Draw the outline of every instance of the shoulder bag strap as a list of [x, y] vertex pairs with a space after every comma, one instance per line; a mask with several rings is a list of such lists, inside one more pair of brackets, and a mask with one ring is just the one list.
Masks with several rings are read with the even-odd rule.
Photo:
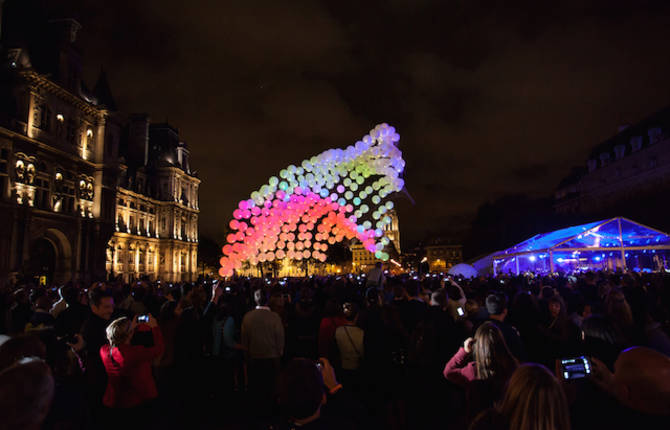
[[354, 342], [352, 338], [347, 329], [347, 325], [343, 326], [345, 332], [354, 350], [359, 358], [362, 356], [356, 347]]

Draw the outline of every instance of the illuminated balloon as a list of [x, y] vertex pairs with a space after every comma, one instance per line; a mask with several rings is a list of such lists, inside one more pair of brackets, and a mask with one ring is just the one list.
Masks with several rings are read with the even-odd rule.
[[232, 231], [226, 238], [228, 242], [222, 249], [224, 255], [219, 272], [220, 276], [231, 276], [245, 261], [251, 264], [279, 259], [313, 259], [324, 262], [327, 258], [325, 252], [329, 246], [343, 240], [356, 238], [379, 259], [386, 260], [390, 257], [382, 250], [390, 242], [384, 235], [384, 227], [392, 221], [387, 212], [394, 208], [392, 201], [382, 202], [391, 193], [401, 191], [405, 184], [401, 176], [405, 166], [401, 151], [397, 147], [399, 136], [394, 128], [386, 124], [379, 124], [360, 140], [345, 149], [331, 149], [303, 161], [298, 166], [290, 165], [250, 194], [250, 198], [239, 202], [228, 225]]

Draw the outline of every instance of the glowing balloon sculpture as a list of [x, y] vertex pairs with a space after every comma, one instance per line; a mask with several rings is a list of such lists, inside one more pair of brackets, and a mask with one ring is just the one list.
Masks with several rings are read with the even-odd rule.
[[299, 166], [291, 165], [280, 171], [278, 177], [273, 176], [258, 190], [251, 193], [250, 199], [240, 201], [229, 224], [230, 230], [220, 263], [219, 275], [228, 277], [246, 261], [252, 264], [286, 258], [298, 260], [313, 258], [324, 263], [328, 246], [346, 239], [356, 238], [379, 259], [386, 261], [390, 256], [383, 250], [390, 240], [384, 236], [384, 227], [392, 222], [386, 213], [393, 208], [393, 202], [384, 199], [394, 192], [401, 191], [405, 185], [401, 175], [406, 165], [396, 144], [400, 138], [393, 127], [386, 124], [379, 124], [353, 146], [343, 149], [331, 149], [302, 162]]

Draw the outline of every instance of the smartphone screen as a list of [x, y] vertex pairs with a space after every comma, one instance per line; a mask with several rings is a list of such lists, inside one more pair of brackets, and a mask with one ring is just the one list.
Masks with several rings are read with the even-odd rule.
[[591, 373], [591, 364], [589, 359], [585, 356], [581, 356], [581, 357], [565, 359], [561, 359], [561, 370], [563, 378], [566, 380], [583, 378], [587, 376]]
[[141, 323], [148, 323], [149, 321], [149, 316], [147, 315], [140, 315], [139, 317], [138, 315], [137, 321]]
[[464, 311], [462, 307], [458, 307], [457, 310], [459, 316], [463, 316], [464, 315]]

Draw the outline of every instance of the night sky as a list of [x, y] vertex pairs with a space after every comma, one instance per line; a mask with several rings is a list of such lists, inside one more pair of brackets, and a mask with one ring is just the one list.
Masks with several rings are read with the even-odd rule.
[[202, 178], [200, 230], [220, 242], [234, 205], [284, 167], [332, 147], [347, 147], [378, 123], [387, 122], [398, 129], [407, 166], [405, 180], [416, 203], [398, 202], [403, 242], [421, 239], [426, 231], [463, 230], [480, 204], [509, 193], [550, 195], [571, 166], [583, 164], [591, 148], [616, 132], [618, 125], [635, 122], [670, 103], [670, 6], [667, 1], [474, 1], [470, 0], [320, 1], [120, 0], [101, 2], [61, 1], [81, 23], [80, 43], [86, 57], [86, 79], [92, 86], [102, 65], [106, 70], [117, 103], [124, 112], [148, 112], [156, 123], [167, 120], [179, 129], [192, 152], [192, 164]]

